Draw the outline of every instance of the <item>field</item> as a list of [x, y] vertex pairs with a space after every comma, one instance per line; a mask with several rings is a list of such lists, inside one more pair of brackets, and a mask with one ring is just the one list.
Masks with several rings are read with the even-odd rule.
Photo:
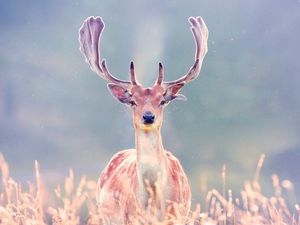
[[[69, 175], [65, 180], [64, 185], [58, 186], [53, 191], [49, 190], [44, 186], [38, 162], [35, 162], [35, 173], [36, 179], [34, 183], [28, 183], [28, 187], [23, 187], [15, 181], [9, 175], [9, 168], [3, 156], [0, 154], [0, 167], [2, 175], [2, 179], [0, 201], [0, 225], [42, 225], [46, 224], [65, 225], [79, 225], [83, 224], [92, 225], [102, 224], [101, 213], [97, 207], [95, 194], [96, 186], [96, 182], [88, 180], [84, 177], [77, 179], [71, 169]], [[262, 192], [259, 182], [259, 175], [264, 159], [263, 155], [259, 161], [253, 182], [246, 182], [243, 190], [241, 191], [240, 198], [234, 199], [231, 190], [224, 190], [225, 188], [220, 192], [216, 190], [210, 190], [207, 194], [204, 206], [196, 205], [190, 214], [189, 218], [178, 218], [172, 220], [173, 224], [183, 224], [182, 219], [186, 221], [184, 224], [193, 225], [215, 225], [219, 224], [254, 225], [258, 225], [262, 224], [267, 225], [300, 225], [300, 220], [299, 215], [300, 209], [298, 205], [288, 206], [282, 194], [283, 191], [292, 191], [293, 186], [291, 182], [286, 180], [281, 183], [277, 176], [273, 174], [272, 178], [274, 189], [274, 195], [270, 197], [266, 197]], [[162, 222], [153, 221], [153, 218], [141, 216], [141, 218], [137, 218], [136, 224], [170, 224], [170, 220]], [[223, 182], [225, 183], [226, 174], [224, 169], [222, 176]]]

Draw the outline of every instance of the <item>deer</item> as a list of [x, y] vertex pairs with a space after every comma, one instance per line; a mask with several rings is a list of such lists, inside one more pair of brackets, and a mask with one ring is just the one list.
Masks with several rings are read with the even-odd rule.
[[164, 71], [163, 64], [159, 62], [157, 79], [152, 87], [143, 87], [136, 78], [134, 62], [130, 61], [129, 74], [130, 80], [119, 79], [110, 73], [105, 59], [101, 58], [100, 46], [101, 36], [105, 26], [102, 17], [97, 17], [88, 17], [83, 23], [79, 31], [80, 50], [84, 56], [92, 71], [108, 82], [108, 88], [115, 99], [131, 108], [135, 133], [135, 148], [120, 151], [114, 155], [101, 173], [97, 185], [97, 200], [104, 224], [138, 224], [137, 220], [140, 216], [159, 221], [171, 220], [175, 218], [187, 218], [190, 210], [191, 200], [190, 186], [186, 175], [178, 159], [169, 151], [165, 150], [162, 140], [161, 131], [164, 108], [174, 100], [186, 100], [185, 96], [179, 93], [183, 86], [197, 78], [200, 72], [204, 58], [207, 52], [208, 30], [204, 20], [200, 17], [188, 17], [195, 44], [195, 61], [186, 74], [173, 81], [164, 81]]

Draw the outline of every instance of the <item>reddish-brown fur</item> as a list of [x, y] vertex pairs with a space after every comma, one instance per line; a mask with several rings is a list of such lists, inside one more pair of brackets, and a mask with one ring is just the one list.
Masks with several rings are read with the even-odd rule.
[[[106, 167], [101, 173], [99, 178], [97, 187], [98, 197], [100, 196], [101, 192], [105, 187], [110, 191], [106, 197], [110, 201], [106, 201], [99, 199], [100, 205], [103, 208], [107, 218], [112, 221], [120, 221], [118, 219], [122, 211], [127, 211], [124, 215], [124, 222], [127, 223], [128, 218], [137, 218], [137, 212], [136, 208], [142, 209], [143, 205], [136, 198], [137, 181], [136, 156], [136, 149], [129, 149], [117, 153], [110, 161]], [[171, 153], [166, 151], [165, 156], [167, 159], [170, 176], [168, 182], [171, 195], [170, 196], [170, 206], [174, 203], [182, 204], [180, 207], [182, 215], [187, 215], [189, 211], [191, 195], [188, 180], [178, 160]], [[125, 200], [121, 196], [126, 196]], [[118, 218], [115, 218], [116, 214]], [[132, 210], [125, 210], [130, 209]]]

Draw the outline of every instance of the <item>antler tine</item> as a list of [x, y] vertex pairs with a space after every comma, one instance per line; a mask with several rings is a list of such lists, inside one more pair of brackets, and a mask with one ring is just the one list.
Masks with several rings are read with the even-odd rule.
[[121, 80], [115, 77], [109, 72], [107, 67], [106, 65], [106, 61], [107, 60], [103, 59], [101, 64], [102, 66], [102, 68], [103, 72], [101, 77], [102, 77], [108, 81], [113, 83], [121, 85], [127, 88], [131, 86], [131, 82], [127, 81]]
[[163, 85], [167, 87], [175, 84], [184, 82], [185, 83], [189, 82], [193, 80], [197, 77], [200, 72], [203, 60], [208, 50], [207, 45], [208, 37], [209, 33], [206, 25], [203, 19], [199, 16], [200, 17], [191, 17], [190, 16], [189, 21], [191, 25], [191, 31], [192, 31], [195, 43], [195, 61], [193, 65], [185, 75], [178, 79], [173, 81], [164, 82]]
[[85, 61], [90, 65], [90, 68], [104, 79], [108, 81], [122, 86], [127, 89], [131, 86], [131, 82], [127, 81], [121, 80], [115, 77], [108, 71], [105, 60], [103, 59], [100, 66], [101, 59], [99, 47], [101, 43], [100, 41], [102, 32], [105, 26], [105, 25], [101, 17], [88, 17], [84, 22], [81, 27], [79, 31], [80, 50], [85, 57]]
[[137, 85], [137, 83], [135, 75], [134, 63], [132, 60], [130, 63], [130, 77], [132, 85]]
[[156, 83], [157, 85], [161, 85], [163, 81], [164, 75], [164, 71], [162, 63], [160, 61], [159, 66], [159, 70], [158, 77]]

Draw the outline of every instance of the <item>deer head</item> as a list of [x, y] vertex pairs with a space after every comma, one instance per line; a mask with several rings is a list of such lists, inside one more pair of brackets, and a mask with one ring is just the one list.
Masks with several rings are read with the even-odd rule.
[[130, 81], [121, 80], [112, 75], [108, 70], [105, 59], [101, 59], [99, 47], [100, 43], [100, 37], [105, 26], [101, 17], [89, 17], [84, 22], [79, 32], [80, 50], [83, 54], [87, 63], [89, 64], [91, 69], [104, 79], [109, 82], [108, 87], [113, 96], [122, 103], [131, 107], [133, 111], [133, 117], [135, 128], [147, 131], [160, 128], [162, 124], [163, 112], [164, 107], [174, 100], [186, 100], [185, 96], [179, 94], [182, 87], [187, 83], [195, 79], [200, 72], [203, 60], [207, 52], [208, 30], [202, 18], [200, 17], [190, 17], [189, 21], [191, 25], [191, 30], [193, 34], [195, 42], [195, 60], [192, 66], [185, 75], [174, 81], [164, 81], [164, 71], [162, 63], [159, 63], [158, 76], [155, 84], [151, 87], [146, 88], [139, 84], [135, 75], [134, 63], [131, 61], [129, 71], [130, 77]]

